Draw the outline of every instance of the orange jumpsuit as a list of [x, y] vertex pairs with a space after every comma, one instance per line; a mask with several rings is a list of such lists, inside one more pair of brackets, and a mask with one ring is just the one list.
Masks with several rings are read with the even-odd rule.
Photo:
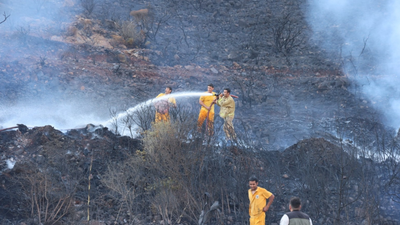
[[[214, 114], [214, 103], [209, 111], [203, 106], [201, 106], [201, 107], [198, 119], [198, 127], [200, 131], [203, 124], [205, 119], [207, 119], [207, 130], [211, 136], [213, 132]], [[213, 95], [211, 96], [201, 96], [199, 100], [203, 102], [206, 106], [210, 106], [215, 99], [216, 99], [215, 92], [212, 92]], [[206, 92], [204, 93], [208, 93], [210, 92]], [[208, 119], [207, 117], [208, 115]]]
[[266, 204], [266, 200], [272, 196], [272, 193], [263, 188], [259, 187], [258, 186], [256, 190], [253, 195], [251, 189], [248, 190], [248, 194], [250, 202], [249, 206], [250, 224], [251, 225], [265, 225], [265, 213], [263, 209]]
[[[169, 122], [170, 118], [169, 113], [169, 105], [170, 103], [174, 105], [176, 105], [176, 101], [175, 98], [171, 97], [165, 100], [161, 100], [155, 103], [156, 107], [155, 121], [156, 123], [162, 121]], [[162, 97], [166, 95], [165, 93], [160, 93], [156, 98]]]

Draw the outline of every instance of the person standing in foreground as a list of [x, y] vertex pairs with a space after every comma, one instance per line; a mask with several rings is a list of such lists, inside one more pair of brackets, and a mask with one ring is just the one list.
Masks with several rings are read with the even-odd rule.
[[[171, 105], [174, 107], [176, 107], [176, 102], [175, 98], [171, 97], [170, 98], [157, 101], [154, 103], [156, 110], [155, 121], [156, 123], [161, 121], [168, 122], [169, 122], [170, 118], [169, 113], [170, 104]], [[172, 88], [170, 87], [166, 87], [165, 92], [166, 93], [161, 93], [155, 98], [158, 98], [171, 94], [172, 90]]]
[[219, 95], [219, 99], [214, 100], [219, 107], [220, 105], [220, 114], [219, 112], [220, 117], [224, 119], [224, 122], [223, 129], [225, 133], [226, 137], [227, 140], [236, 139], [236, 134], [234, 130], [233, 121], [235, 110], [235, 103], [233, 99], [230, 95], [231, 90], [229, 88], [225, 88], [223, 94], [222, 93]]
[[250, 199], [249, 209], [250, 221], [250, 225], [265, 225], [265, 216], [266, 216], [265, 212], [267, 212], [273, 202], [275, 196], [270, 192], [264, 188], [258, 187], [258, 180], [256, 177], [252, 176], [249, 180], [249, 184], [250, 188], [248, 191], [249, 201]]
[[211, 94], [213, 95], [209, 95], [201, 96], [199, 100], [199, 105], [200, 103], [201, 107], [198, 119], [198, 129], [200, 132], [205, 119], [206, 120], [207, 118], [207, 133], [211, 136], [213, 133], [214, 113], [214, 106], [213, 101], [216, 99], [215, 92], [213, 92], [214, 88], [213, 84], [209, 84], [205, 93]]
[[283, 215], [280, 221], [280, 225], [312, 225], [312, 221], [310, 217], [306, 214], [300, 211], [301, 207], [301, 202], [299, 198], [298, 197], [294, 197], [290, 200], [289, 207], [290, 212]]

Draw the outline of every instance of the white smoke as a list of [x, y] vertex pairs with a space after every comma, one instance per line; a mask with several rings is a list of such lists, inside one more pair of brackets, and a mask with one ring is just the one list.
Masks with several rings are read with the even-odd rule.
[[67, 11], [72, 11], [74, 5], [66, 4], [73, 1], [59, 1], [37, 0], [5, 0], [0, 2], [0, 10], [1, 14], [6, 13], [6, 15], [10, 15], [6, 22], [1, 25], [1, 29], [4, 30], [16, 31], [22, 28], [24, 29], [28, 29], [32, 32], [41, 32], [45, 30], [51, 29], [56, 31], [60, 31], [61, 25], [64, 22], [70, 22], [71, 20], [68, 15]]
[[13, 169], [16, 163], [16, 161], [12, 158], [6, 160], [7, 168], [9, 169]]
[[[102, 121], [109, 117], [108, 104], [112, 101], [108, 98], [99, 98], [94, 95], [88, 95], [89, 91], [81, 90], [80, 87], [87, 85], [79, 81], [75, 82], [57, 70], [53, 72], [48, 70], [44, 72], [37, 67], [39, 56], [49, 63], [58, 62], [51, 57], [58, 57], [57, 52], [68, 51], [68, 46], [54, 41], [49, 41], [53, 35], [61, 36], [65, 33], [65, 29], [75, 20], [75, 16], [83, 10], [78, 1], [70, 0], [55, 1], [43, 0], [0, 0], [0, 21], [4, 20], [3, 13], [9, 16], [5, 22], [0, 25], [0, 77], [7, 82], [0, 83], [0, 128], [12, 127], [18, 124], [24, 124], [29, 127], [51, 125], [58, 129], [82, 128], [87, 124]], [[98, 93], [104, 86], [98, 85], [97, 90], [89, 90], [93, 93]], [[15, 72], [12, 68], [20, 67], [21, 71]], [[62, 78], [68, 78], [68, 83]]]
[[316, 0], [309, 0], [309, 5], [307, 19], [313, 31], [314, 36], [314, 40], [317, 40], [322, 48], [336, 57], [342, 57], [345, 62], [343, 69], [346, 74], [360, 85], [362, 94], [370, 100], [376, 108], [381, 110], [385, 114], [388, 124], [396, 127], [400, 127], [400, 93], [398, 89], [400, 82], [398, 77], [400, 69], [400, 1], [386, 0], [381, 1], [369, 0], [328, 0], [324, 1]]
[[4, 128], [16, 126], [16, 124], [24, 124], [31, 128], [37, 126], [41, 126], [50, 125], [58, 129], [64, 129], [83, 128], [89, 123], [97, 123], [107, 117], [100, 117], [98, 113], [88, 108], [79, 108], [77, 103], [72, 103], [66, 104], [62, 102], [58, 103], [53, 103], [37, 102], [33, 103], [21, 102], [12, 106], [0, 108], [0, 125]]

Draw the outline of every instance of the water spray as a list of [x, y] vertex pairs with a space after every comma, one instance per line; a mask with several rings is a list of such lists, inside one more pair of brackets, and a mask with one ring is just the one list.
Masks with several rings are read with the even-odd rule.
[[[204, 92], [183, 92], [179, 93], [180, 92], [176, 93], [170, 94], [157, 98], [150, 99], [126, 110], [125, 112], [122, 112], [118, 114], [114, 117], [104, 122], [99, 122], [96, 124], [101, 124], [106, 127], [116, 121], [129, 115], [142, 108], [142, 107], [149, 106], [159, 101], [165, 100], [169, 98], [194, 97], [207, 96], [211, 96], [215, 95], [215, 96], [219, 97], [219, 94], [215, 94]], [[19, 123], [18, 126], [16, 126], [5, 128], [0, 129], [0, 132], [18, 128], [21, 128]], [[231, 94], [230, 96], [234, 98], [238, 98], [239, 97]], [[69, 129], [61, 129], [64, 130], [71, 130]], [[25, 130], [28, 128], [24, 129]]]
[[130, 108], [124, 112], [122, 112], [115, 116], [114, 118], [110, 119], [104, 123], [104, 125], [109, 124], [110, 124], [114, 121], [118, 120], [121, 118], [123, 118], [136, 111], [143, 107], [148, 106], [157, 102], [163, 100], [173, 97], [175, 98], [182, 97], [186, 97], [205, 96], [210, 96], [214, 95], [212, 93], [198, 92], [181, 92], [183, 93], [178, 93], [170, 94], [157, 98], [150, 99], [135, 106]]
[[[119, 114], [114, 117], [103, 123], [100, 123], [107, 127], [108, 126], [122, 118], [126, 117], [130, 114], [142, 108], [142, 107], [149, 106], [152, 104], [154, 104], [159, 101], [165, 100], [172, 97], [178, 98], [181, 97], [185, 97], [206, 96], [216, 96], [218, 100], [220, 94], [215, 94], [204, 92], [184, 92], [180, 93], [177, 93], [165, 95], [161, 97], [157, 98], [150, 99], [135, 106], [130, 108], [124, 112], [119, 113]], [[238, 98], [238, 96], [234, 95], [229, 95], [234, 98]], [[209, 117], [209, 111], [207, 115], [207, 121]], [[211, 105], [211, 106], [216, 103], [214, 101]]]

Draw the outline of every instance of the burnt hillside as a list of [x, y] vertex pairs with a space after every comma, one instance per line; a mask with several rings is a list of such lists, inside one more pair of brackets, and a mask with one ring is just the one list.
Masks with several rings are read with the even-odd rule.
[[[115, 135], [106, 128], [90, 125], [63, 133], [49, 126], [26, 129], [21, 124], [19, 130], [1, 132], [0, 146], [2, 151], [1, 175], [2, 183], [0, 194], [2, 204], [0, 210], [2, 224], [17, 224], [21, 222], [28, 224], [86, 224], [89, 218], [90, 223], [105, 224], [157, 224], [169, 221], [173, 224], [195, 224], [202, 219], [208, 224], [246, 224], [248, 220], [247, 178], [254, 173], [260, 178], [260, 185], [265, 187], [276, 195], [273, 206], [267, 215], [267, 222], [274, 225], [286, 211], [287, 201], [292, 196], [300, 196], [303, 200], [303, 209], [315, 219], [314, 224], [358, 224], [369, 220], [373, 224], [397, 224], [397, 204], [394, 200], [398, 194], [398, 187], [396, 171], [398, 164], [394, 159], [396, 153], [387, 150], [375, 155], [377, 162], [365, 157], [370, 154], [356, 147], [347, 140], [315, 138], [303, 140], [281, 152], [275, 151], [258, 151], [241, 140], [233, 146], [220, 145], [211, 139], [206, 142], [199, 136], [193, 139], [186, 136], [195, 124], [179, 119], [170, 124], [155, 124], [140, 140]], [[202, 212], [210, 212], [206, 217]]]
[[[314, 224], [398, 224], [399, 180], [399, 159], [397, 102], [396, 53], [397, 45], [391, 39], [392, 2], [384, 1], [355, 4], [336, 4], [330, 1], [323, 5], [315, 1], [297, 0], [276, 1], [212, 0], [165, 1], [87, 0], [16, 1], [4, 0], [0, 5], [0, 57], [0, 224], [248, 224], [247, 180], [252, 173], [260, 177], [260, 185], [275, 194], [275, 201], [267, 215], [267, 224], [278, 224], [280, 218], [287, 210], [287, 203], [291, 196], [299, 196], [303, 201], [303, 208], [313, 219]], [[177, 108], [171, 110], [171, 124], [154, 124], [154, 105], [148, 104], [121, 117], [117, 115], [164, 92], [165, 86], [171, 86], [174, 93], [206, 91], [208, 83], [213, 83], [217, 92], [228, 86], [237, 96], [234, 124], [238, 139], [234, 142], [225, 141], [222, 129], [223, 120], [216, 115], [214, 136], [208, 137], [197, 131], [198, 96], [177, 98]], [[370, 14], [374, 20], [363, 17]]]

